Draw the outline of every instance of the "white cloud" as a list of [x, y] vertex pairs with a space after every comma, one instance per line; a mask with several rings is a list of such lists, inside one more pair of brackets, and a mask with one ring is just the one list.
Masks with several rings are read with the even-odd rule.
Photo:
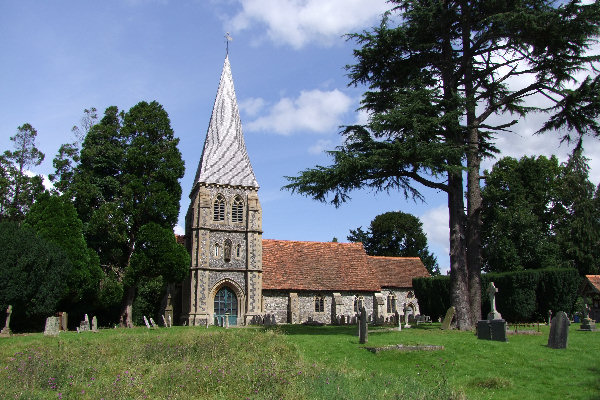
[[313, 41], [321, 45], [329, 45], [346, 33], [352, 32], [374, 23], [391, 6], [384, 0], [239, 0], [243, 9], [228, 21], [228, 26], [232, 26], [235, 33], [250, 28], [253, 24], [266, 25], [266, 37], [276, 43], [281, 44], [287, 44], [298, 49]]
[[253, 117], [257, 115], [261, 111], [265, 105], [265, 100], [261, 98], [248, 98], [239, 102], [239, 108], [243, 111], [249, 116]]
[[297, 132], [307, 131], [320, 133], [335, 132], [341, 123], [341, 116], [348, 111], [352, 103], [352, 99], [340, 91], [336, 89], [331, 91], [314, 90], [301, 92], [298, 98], [292, 99], [287, 97], [283, 98], [269, 110], [268, 114], [246, 124], [246, 131], [263, 131], [287, 135]]
[[332, 150], [333, 144], [332, 140], [327, 140], [319, 139], [313, 146], [309, 147], [308, 151], [310, 154], [317, 155], [322, 153], [323, 151], [328, 150]]
[[[42, 177], [43, 182], [42, 182], [45, 189], [50, 191], [50, 190], [54, 189], [54, 185], [47, 175], [45, 174], [39, 174]], [[37, 174], [30, 170], [26, 170], [24, 173], [26, 176], [31, 177], [37, 176]]]
[[177, 224], [176, 226], [175, 224], [174, 230], [173, 228], [175, 234], [178, 235], [183, 235], [185, 234], [185, 230], [184, 229], [181, 225]]

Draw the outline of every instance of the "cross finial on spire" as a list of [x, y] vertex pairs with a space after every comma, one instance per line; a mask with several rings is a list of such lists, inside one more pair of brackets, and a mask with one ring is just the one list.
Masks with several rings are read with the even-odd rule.
[[233, 40], [234, 39], [230, 36], [229, 32], [226, 32], [225, 39], [226, 37], [226, 55], [228, 55], [229, 42]]

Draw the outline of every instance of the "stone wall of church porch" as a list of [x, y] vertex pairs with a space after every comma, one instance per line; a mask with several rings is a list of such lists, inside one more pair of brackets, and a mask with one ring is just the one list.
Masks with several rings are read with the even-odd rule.
[[209, 276], [208, 285], [209, 291], [212, 290], [217, 283], [225, 279], [235, 282], [245, 293], [246, 289], [246, 285], [245, 272], [241, 271], [209, 271]]

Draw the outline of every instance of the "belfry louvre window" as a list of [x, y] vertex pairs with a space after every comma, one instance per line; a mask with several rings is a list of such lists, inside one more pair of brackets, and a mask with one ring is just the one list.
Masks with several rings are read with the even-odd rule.
[[322, 296], [316, 296], [315, 299], [315, 312], [324, 312], [324, 297]]
[[231, 214], [232, 222], [237, 223], [243, 222], [243, 210], [244, 208], [243, 201], [238, 195], [234, 200], [232, 206], [232, 212]]
[[216, 198], [213, 205], [213, 220], [216, 221], [224, 221], [225, 217], [225, 198], [221, 195], [219, 194]]

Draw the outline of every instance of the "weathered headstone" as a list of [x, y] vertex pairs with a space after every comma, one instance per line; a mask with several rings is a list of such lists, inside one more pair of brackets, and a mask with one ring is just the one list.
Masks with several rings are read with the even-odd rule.
[[66, 312], [61, 312], [59, 313], [60, 323], [60, 329], [66, 331], [68, 331], [68, 313]]
[[6, 311], [6, 316], [5, 325], [1, 332], [0, 333], [1, 336], [10, 336], [11, 334], [10, 325], [10, 321], [12, 313], [12, 305], [8, 305], [8, 307]]
[[168, 324], [164, 315], [163, 313], [162, 318], [163, 321], [164, 327], [168, 327]]
[[548, 347], [555, 349], [563, 349], [567, 348], [569, 321], [567, 316], [565, 312], [559, 310], [551, 321], [550, 332], [548, 340]]
[[94, 332], [98, 332], [97, 316], [93, 316], [91, 324], [91, 331]]
[[496, 319], [494, 320], [479, 320], [477, 323], [477, 335], [478, 339], [491, 340], [497, 341], [508, 342], [506, 331], [506, 321], [503, 319]]
[[80, 325], [78, 329], [77, 330], [78, 333], [90, 331], [90, 322], [87, 314], [84, 315], [84, 320], [80, 322]]
[[46, 320], [45, 328], [44, 332], [44, 336], [58, 336], [59, 334], [59, 318], [57, 317], [48, 317]]
[[158, 326], [155, 322], [151, 316], [150, 321], [152, 328], [156, 329], [157, 327], [158, 329]]
[[586, 303], [584, 306], [584, 312], [582, 321], [579, 330], [584, 331], [595, 331], [596, 329], [595, 321], [590, 318], [589, 315], [590, 308]]
[[367, 319], [367, 315], [364, 306], [360, 308], [359, 321], [359, 343], [362, 344], [367, 343], [368, 338]]
[[151, 327], [149, 322], [146, 316], [144, 314], [143, 319], [145, 324], [148, 329], [152, 328]]
[[225, 317], [224, 318], [224, 326], [227, 330], [229, 327], [229, 313], [226, 313]]
[[490, 320], [502, 319], [501, 315], [496, 309], [495, 296], [498, 291], [493, 282], [490, 282], [487, 292], [490, 298], [491, 310], [488, 314], [488, 320], [492, 321]]
[[[172, 319], [171, 315], [168, 315], [168, 319], [169, 327], [172, 327]], [[206, 319], [206, 323], [208, 327], [208, 319]]]
[[455, 308], [456, 307], [452, 306], [447, 310], [447, 312], [443, 321], [441, 327], [442, 330], [446, 330], [450, 329], [450, 325], [455, 314]]

